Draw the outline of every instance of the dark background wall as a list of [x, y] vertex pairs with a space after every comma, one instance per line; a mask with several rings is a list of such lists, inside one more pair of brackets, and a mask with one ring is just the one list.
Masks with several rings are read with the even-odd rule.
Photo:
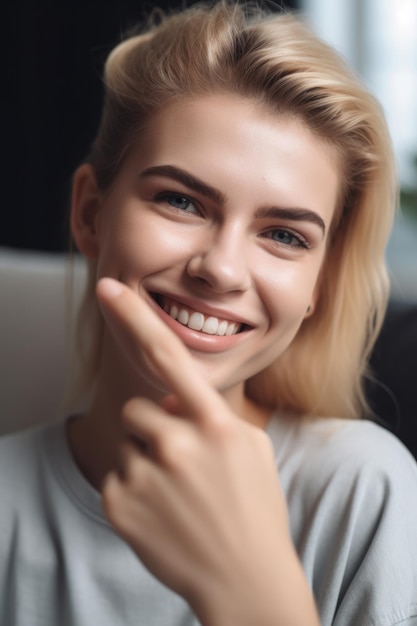
[[[100, 78], [103, 62], [108, 52], [128, 28], [145, 17], [152, 8], [153, 3], [130, 0], [74, 0], [70, 2], [55, 2], [51, 0], [22, 0], [9, 4], [2, 27], [7, 62], [3, 66], [3, 98], [4, 110], [2, 116], [3, 156], [2, 163], [3, 180], [0, 214], [0, 246], [49, 251], [66, 250], [68, 241], [67, 214], [72, 172], [85, 155], [94, 136], [98, 122], [102, 95]], [[163, 0], [156, 5], [164, 7], [179, 5], [168, 0]], [[297, 8], [297, 0], [285, 2], [289, 8]]]

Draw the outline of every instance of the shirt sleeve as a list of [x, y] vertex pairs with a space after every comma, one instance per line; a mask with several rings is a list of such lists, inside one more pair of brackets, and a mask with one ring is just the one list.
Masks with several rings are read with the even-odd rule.
[[297, 445], [299, 460], [292, 459], [289, 471], [284, 462], [282, 471], [288, 502], [293, 538], [317, 601], [323, 626], [417, 626], [417, 466], [411, 455], [394, 436], [371, 422], [348, 422], [342, 426], [335, 421], [325, 425], [313, 426], [307, 436], [299, 436]]

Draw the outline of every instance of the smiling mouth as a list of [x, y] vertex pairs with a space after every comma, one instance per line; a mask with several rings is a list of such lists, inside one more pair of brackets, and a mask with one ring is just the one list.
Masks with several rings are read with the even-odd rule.
[[247, 325], [212, 316], [206, 315], [200, 312], [185, 306], [181, 303], [156, 293], [152, 294], [152, 296], [156, 303], [173, 319], [192, 330], [209, 335], [224, 336], [229, 336], [236, 335], [249, 327]]

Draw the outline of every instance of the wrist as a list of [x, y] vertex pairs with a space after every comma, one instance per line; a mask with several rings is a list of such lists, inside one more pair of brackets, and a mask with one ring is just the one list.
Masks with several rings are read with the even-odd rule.
[[192, 599], [189, 603], [203, 626], [252, 626], [256, 624], [260, 626], [300, 626], [319, 626], [320, 623], [314, 599], [295, 551], [292, 546], [287, 554], [282, 553], [273, 565], [269, 563], [255, 571], [255, 567], [248, 572], [243, 572], [236, 567], [237, 575], [231, 581], [225, 582], [218, 579], [213, 583], [207, 582], [204, 588], [204, 593]]

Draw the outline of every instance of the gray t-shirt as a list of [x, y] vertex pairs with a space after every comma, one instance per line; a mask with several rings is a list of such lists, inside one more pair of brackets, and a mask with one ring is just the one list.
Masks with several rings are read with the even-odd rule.
[[[302, 423], [282, 417], [273, 417], [267, 427], [274, 446], [280, 479], [288, 504], [292, 537], [315, 595], [323, 626], [417, 626], [417, 465], [402, 445], [389, 433], [370, 422], [324, 419]], [[198, 623], [185, 602], [149, 574], [132, 551], [113, 531], [103, 514], [100, 496], [84, 479], [74, 462], [67, 444], [64, 423], [59, 422], [0, 439], [0, 626], [194, 626]]]

